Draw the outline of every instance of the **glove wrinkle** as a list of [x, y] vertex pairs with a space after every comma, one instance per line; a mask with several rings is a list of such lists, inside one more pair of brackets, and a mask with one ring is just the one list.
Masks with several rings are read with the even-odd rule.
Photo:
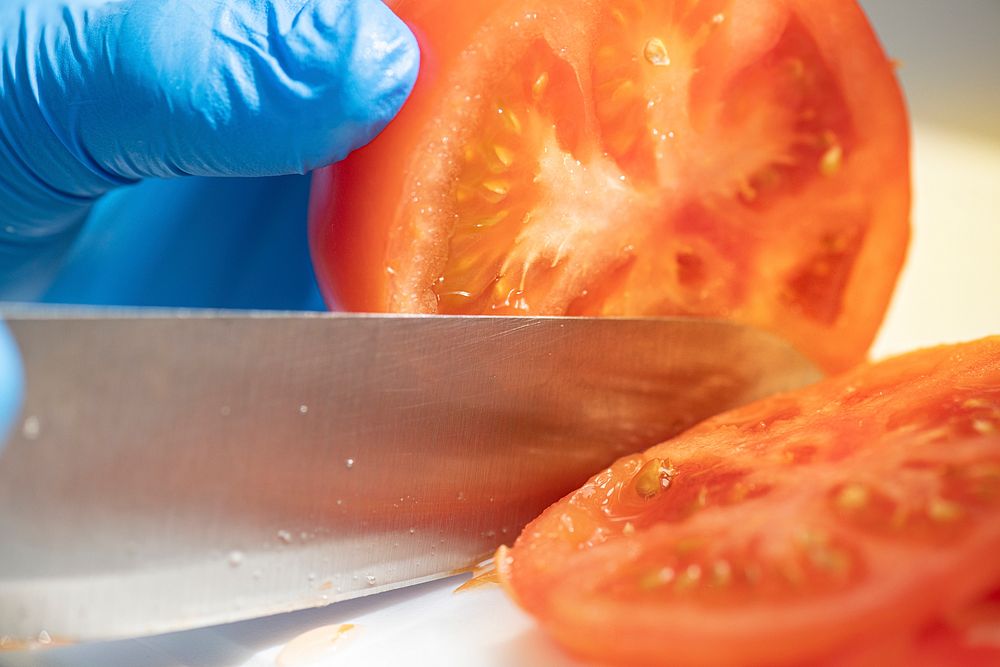
[[[16, 36], [1, 44], [3, 56], [0, 90], [0, 176], [6, 182], [11, 198], [0, 200], [0, 220], [22, 235], [38, 238], [61, 234], [82, 224], [89, 206], [100, 196], [113, 187], [130, 183], [103, 169], [86, 151], [74, 156], [76, 111], [80, 105], [66, 90], [66, 83], [59, 64], [65, 57], [74, 58], [80, 47], [71, 45], [78, 21], [68, 7], [50, 13], [51, 25], [40, 16], [50, 5], [37, 7], [23, 7], [17, 13]], [[47, 87], [52, 89], [60, 103], [58, 111], [49, 108], [41, 91]]]

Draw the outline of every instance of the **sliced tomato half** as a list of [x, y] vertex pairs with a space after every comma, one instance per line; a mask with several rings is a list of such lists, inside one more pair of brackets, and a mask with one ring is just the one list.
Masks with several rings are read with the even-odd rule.
[[830, 370], [844, 368], [862, 359], [878, 327], [901, 266], [908, 238], [909, 174], [907, 116], [894, 73], [855, 0], [402, 0], [393, 5], [420, 38], [424, 62], [414, 94], [398, 118], [373, 143], [315, 178], [312, 220], [314, 259], [328, 301], [353, 310], [467, 314], [659, 316], [684, 315], [728, 318], [770, 329], [788, 338]]
[[[965, 647], [968, 656], [994, 655], [958, 630], [1000, 628], [962, 610], [985, 609], [974, 605], [1000, 586], [1000, 336], [974, 343], [933, 349], [866, 366], [792, 394], [780, 395], [713, 418], [675, 439], [614, 463], [529, 525], [500, 563], [505, 581], [518, 600], [561, 643], [579, 655], [623, 665], [794, 665], [829, 659], [836, 665], [865, 665], [919, 645], [929, 655]], [[832, 660], [849, 653], [855, 656], [845, 663]]]

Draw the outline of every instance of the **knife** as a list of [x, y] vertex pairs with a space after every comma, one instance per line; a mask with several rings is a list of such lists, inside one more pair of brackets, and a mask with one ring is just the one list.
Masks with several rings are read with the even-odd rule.
[[3, 312], [23, 354], [27, 388], [21, 418], [0, 460], [0, 647], [150, 635], [318, 606], [448, 575], [471, 565], [514, 537], [528, 520], [615, 458], [661, 441], [715, 412], [816, 380], [817, 369], [786, 343], [769, 334], [729, 323], [696, 319], [596, 319], [14, 309]]

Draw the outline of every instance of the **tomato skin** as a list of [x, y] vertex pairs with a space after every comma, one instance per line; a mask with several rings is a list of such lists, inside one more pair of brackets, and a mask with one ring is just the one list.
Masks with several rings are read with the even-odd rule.
[[[314, 264], [329, 305], [354, 311], [619, 316], [695, 316], [733, 319], [782, 334], [829, 371], [842, 370], [863, 359], [885, 311], [906, 252], [910, 201], [908, 124], [901, 94], [889, 63], [855, 0], [711, 0], [738, 29], [703, 53], [690, 83], [692, 108], [714, 109], [715, 98], [760, 85], [779, 107], [786, 92], [776, 81], [773, 47], [786, 20], [808, 38], [803, 56], [826, 84], [808, 93], [803, 113], [830, 108], [829, 123], [844, 125], [843, 173], [827, 178], [814, 167], [767, 167], [761, 174], [782, 170], [788, 185], [751, 203], [735, 195], [697, 194], [701, 182], [719, 180], [720, 187], [754, 192], [753, 174], [726, 175], [726, 167], [753, 150], [727, 155], [724, 148], [771, 131], [743, 125], [745, 102], [732, 102], [730, 134], [713, 135], [702, 127], [711, 114], [688, 118], [681, 104], [661, 120], [692, 127], [688, 144], [678, 129], [678, 152], [687, 163], [653, 168], [648, 150], [601, 158], [618, 129], [644, 136], [656, 127], [653, 119], [600, 120], [615, 99], [571, 87], [601, 74], [595, 55], [585, 53], [600, 33], [608, 8], [660, 5], [634, 0], [486, 1], [402, 0], [393, 6], [416, 33], [422, 48], [422, 67], [412, 98], [383, 134], [343, 162], [315, 174], [310, 218]], [[555, 119], [557, 140], [582, 162], [590, 177], [558, 172], [547, 191], [562, 199], [540, 212], [530, 173], [496, 191], [514, 213], [508, 230], [466, 244], [457, 228], [489, 214], [468, 210], [453, 201], [462, 149], [493, 133], [490, 104], [468, 106], [463, 100], [514, 90], [503, 76], [521, 76], [520, 53], [530, 49], [532, 29], [566, 51], [563, 79], [552, 69], [549, 84], [561, 88], [557, 100], [535, 104]], [[548, 144], [539, 133], [513, 153], [514, 160], [531, 159]], [[542, 231], [511, 241], [521, 215]], [[820, 165], [840, 165], [840, 145], [832, 141]], [[578, 212], [585, 218], [575, 229], [546, 230]], [[628, 185], [621, 197], [612, 196], [619, 168]], [[813, 148], [794, 148], [809, 161], [819, 159]], [[806, 143], [829, 140], [816, 126]], [[578, 99], [591, 113], [571, 108]], [[637, 25], [637, 36], [653, 26]], [[675, 190], [685, 202], [669, 200]]]
[[464, 36], [473, 33], [493, 8], [493, 3], [477, 1], [456, 3], [437, 0], [398, 0], [387, 3], [407, 24], [417, 37], [421, 50], [421, 63], [417, 81], [410, 97], [395, 120], [367, 146], [354, 152], [343, 162], [314, 172], [310, 205], [310, 230], [313, 262], [323, 296], [332, 308], [360, 312], [388, 312], [387, 238], [396, 214], [400, 195], [405, 189], [408, 165], [423, 128], [430, 125], [439, 112], [439, 103], [446, 84], [444, 68], [454, 62], [466, 45]]
[[1000, 336], [972, 343], [927, 350], [859, 368], [800, 391], [768, 399], [709, 419], [681, 436], [614, 464], [531, 522], [500, 562], [501, 575], [517, 601], [562, 645], [582, 657], [623, 665], [797, 665], [826, 660], [828, 665], [902, 664], [916, 652], [937, 658], [961, 650], [971, 661], [995, 655], [994, 649], [962, 644], [946, 625], [933, 628], [1000, 586], [1000, 355]]

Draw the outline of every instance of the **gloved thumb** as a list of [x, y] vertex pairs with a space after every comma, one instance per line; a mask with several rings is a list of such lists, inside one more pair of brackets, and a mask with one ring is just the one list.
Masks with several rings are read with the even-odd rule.
[[397, 112], [414, 84], [419, 58], [416, 42], [407, 28], [378, 0], [215, 0], [203, 2], [148, 0], [5, 0], [0, 8], [0, 159], [0, 264], [8, 266], [67, 242], [95, 199], [113, 187], [151, 176], [258, 176], [299, 173], [333, 162], [372, 139]]

